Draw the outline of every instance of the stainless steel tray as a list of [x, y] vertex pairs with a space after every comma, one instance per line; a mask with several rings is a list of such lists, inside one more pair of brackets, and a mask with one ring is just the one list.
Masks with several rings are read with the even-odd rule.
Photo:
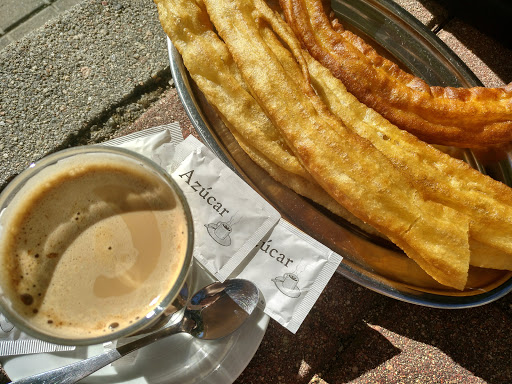
[[[356, 283], [390, 297], [420, 305], [442, 308], [460, 308], [477, 306], [496, 300], [512, 290], [512, 272], [470, 268], [467, 290], [460, 292], [438, 284], [392, 244], [378, 237], [365, 233], [276, 182], [248, 158], [190, 78], [179, 53], [168, 40], [171, 71], [178, 94], [193, 125], [204, 142], [220, 158], [279, 210], [284, 218], [343, 256], [338, 272]], [[364, 38], [383, 54], [432, 85], [467, 87], [481, 85], [476, 77], [458, 57], [426, 27], [391, 0], [332, 0], [332, 6], [343, 25], [357, 33]], [[511, 166], [508, 160], [483, 164], [478, 162], [475, 155], [469, 151], [461, 151], [459, 155], [478, 169], [510, 185]]]

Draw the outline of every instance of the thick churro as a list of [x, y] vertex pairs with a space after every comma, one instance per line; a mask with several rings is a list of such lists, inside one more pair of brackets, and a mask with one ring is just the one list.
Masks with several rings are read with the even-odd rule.
[[394, 63], [381, 56], [365, 41], [350, 31], [344, 29], [334, 16], [330, 8], [330, 1], [322, 0], [280, 0], [286, 20], [303, 45], [307, 48], [311, 55], [326, 67], [361, 101], [381, 114], [387, 119], [402, 129], [407, 130], [426, 142], [461, 147], [481, 147], [506, 143], [512, 141], [512, 83], [502, 88], [487, 88], [483, 87], [465, 88], [430, 86], [422, 80], [402, 70]]

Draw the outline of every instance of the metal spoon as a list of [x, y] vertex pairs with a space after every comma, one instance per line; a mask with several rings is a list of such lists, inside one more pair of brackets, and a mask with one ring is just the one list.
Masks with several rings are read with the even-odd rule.
[[192, 298], [185, 311], [183, 319], [177, 324], [164, 328], [127, 344], [99, 355], [43, 373], [21, 379], [10, 384], [67, 384], [74, 383], [82, 379], [131, 352], [148, 345], [165, 337], [179, 333], [186, 332], [197, 338], [208, 340], [217, 339], [227, 336], [240, 327], [255, 309], [259, 298], [258, 288], [251, 282], [241, 279], [232, 279], [221, 283], [217, 282], [209, 285], [197, 292]]

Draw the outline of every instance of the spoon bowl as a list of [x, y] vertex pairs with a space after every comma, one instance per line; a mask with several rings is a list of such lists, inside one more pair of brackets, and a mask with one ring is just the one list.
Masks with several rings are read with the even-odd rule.
[[241, 326], [256, 309], [259, 298], [259, 292], [256, 286], [249, 281], [241, 279], [230, 279], [223, 283], [217, 282], [210, 284], [193, 295], [181, 321], [170, 326], [159, 329], [136, 340], [96, 356], [43, 373], [21, 379], [10, 384], [48, 384], [52, 383], [67, 384], [74, 383], [82, 379], [131, 352], [146, 346], [164, 338], [184, 331], [199, 339], [208, 340], [219, 339], [229, 335]]
[[192, 297], [190, 303], [187, 307], [184, 317], [189, 317], [194, 321], [194, 325], [192, 329], [186, 331], [196, 338], [208, 340], [219, 339], [230, 334], [241, 326], [257, 306], [259, 295], [258, 288], [252, 283], [246, 280], [240, 279], [227, 280], [225, 283], [216, 282], [209, 285], [198, 292]]

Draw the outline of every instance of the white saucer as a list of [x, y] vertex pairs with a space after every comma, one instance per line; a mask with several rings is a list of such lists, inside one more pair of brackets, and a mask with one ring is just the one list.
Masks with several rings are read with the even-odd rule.
[[[198, 340], [187, 334], [179, 334], [160, 341], [136, 352], [137, 356], [133, 363], [106, 367], [80, 382], [86, 384], [168, 384], [175, 383], [184, 384], [191, 383], [230, 384], [240, 375], [252, 358], [260, 344], [266, 330], [270, 318], [258, 309], [242, 327], [231, 335], [219, 340], [210, 341]], [[16, 380], [52, 369], [89, 357], [102, 353], [105, 348], [101, 345], [86, 347], [77, 347], [75, 351], [6, 357], [1, 357], [0, 361], [11, 380]], [[202, 286], [214, 280], [201, 270]]]

